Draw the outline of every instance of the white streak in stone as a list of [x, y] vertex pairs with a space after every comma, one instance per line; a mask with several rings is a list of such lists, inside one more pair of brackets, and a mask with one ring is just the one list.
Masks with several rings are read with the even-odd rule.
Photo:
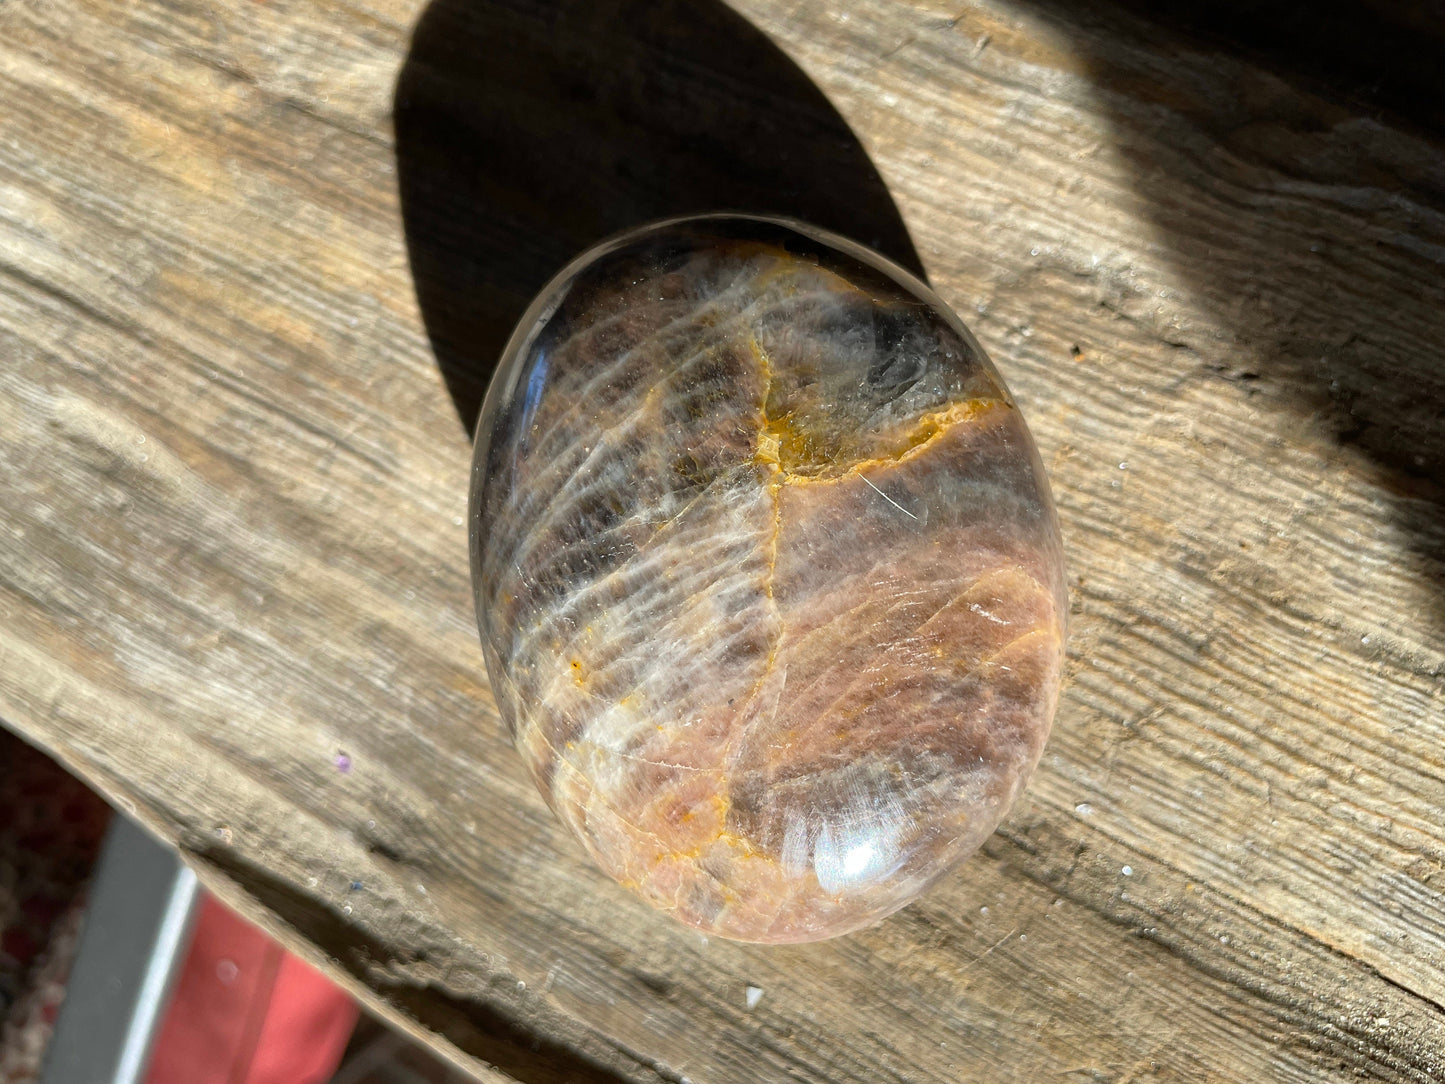
[[1010, 622], [997, 616], [985, 609], [979, 603], [970, 603], [969, 610], [994, 623], [1007, 626]]
[[860, 474], [859, 477], [871, 488], [881, 496], [890, 504], [911, 518], [917, 520], [917, 516], [889, 496], [865, 476]]

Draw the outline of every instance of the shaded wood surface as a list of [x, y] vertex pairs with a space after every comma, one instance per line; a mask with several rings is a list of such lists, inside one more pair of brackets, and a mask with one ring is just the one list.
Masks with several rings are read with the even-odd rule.
[[[1106, 7], [880, 1], [650, 5], [452, 4], [411, 0], [3, 0], [0, 25], [0, 717], [181, 847], [209, 883], [395, 1019], [486, 1079], [536, 1081], [1438, 1080], [1445, 1076], [1445, 551], [1440, 482], [1445, 469], [1445, 156], [1431, 107], [1412, 117], [1352, 86]], [[465, 554], [466, 418], [485, 379], [486, 345], [570, 244], [687, 197], [762, 207], [776, 188], [781, 209], [825, 218], [858, 207], [860, 234], [921, 267], [976, 332], [1015, 390], [1049, 464], [1069, 551], [1073, 605], [1068, 686], [1041, 768], [1024, 801], [981, 854], [919, 902], [872, 931], [808, 948], [760, 949], [707, 940], [667, 923], [599, 876], [553, 822], [497, 730], [471, 617]], [[555, 46], [554, 80], [485, 80], [516, 56], [543, 57]], [[620, 115], [611, 155], [581, 146], [575, 118]], [[604, 47], [630, 40], [641, 51], [600, 84]], [[798, 158], [772, 182], [748, 184], [791, 144]], [[668, 112], [671, 93], [737, 107]], [[773, 149], [738, 168], [750, 132]], [[504, 83], [536, 94], [498, 106]]]

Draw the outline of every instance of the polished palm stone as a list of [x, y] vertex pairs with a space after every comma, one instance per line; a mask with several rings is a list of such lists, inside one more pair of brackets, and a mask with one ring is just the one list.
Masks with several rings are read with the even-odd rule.
[[1019, 411], [975, 340], [933, 293], [906, 272], [846, 240], [784, 221], [719, 216], [658, 224], [600, 246], [572, 263], [538, 298], [511, 340], [485, 403], [476, 445], [471, 517], [474, 584], [484, 652], [499, 710], [543, 795], [604, 871], [653, 905], [708, 933], [761, 943], [817, 940], [866, 926], [901, 907], [983, 842], [1003, 817], [1039, 759], [1059, 692], [1065, 601], [1060, 540], [1041, 464]]

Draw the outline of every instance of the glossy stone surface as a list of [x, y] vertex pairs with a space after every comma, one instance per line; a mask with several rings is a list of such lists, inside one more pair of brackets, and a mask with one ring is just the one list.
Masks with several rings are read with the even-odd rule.
[[655, 906], [710, 934], [762, 943], [817, 940], [866, 926], [909, 902], [992, 833], [1038, 761], [1058, 696], [1065, 604], [1060, 541], [1043, 471], [1021, 415], [975, 341], [927, 287], [849, 242], [780, 222], [721, 216], [663, 224], [604, 245], [571, 264], [540, 296], [514, 336], [488, 395], [478, 434], [472, 497], [473, 574], [484, 651], [499, 709], [543, 795], [605, 871]]

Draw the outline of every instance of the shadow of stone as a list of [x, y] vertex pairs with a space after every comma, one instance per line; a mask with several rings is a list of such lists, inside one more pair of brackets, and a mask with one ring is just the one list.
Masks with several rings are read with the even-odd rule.
[[716, 0], [434, 0], [420, 20], [396, 89], [395, 120], [402, 212], [411, 265], [424, 323], [462, 424], [471, 434], [497, 357], [526, 305], [552, 275], [587, 246], [622, 229], [676, 214], [729, 210], [794, 216], [868, 244], [921, 275], [921, 265], [887, 188], [851, 131], [815, 85], [762, 33]]

